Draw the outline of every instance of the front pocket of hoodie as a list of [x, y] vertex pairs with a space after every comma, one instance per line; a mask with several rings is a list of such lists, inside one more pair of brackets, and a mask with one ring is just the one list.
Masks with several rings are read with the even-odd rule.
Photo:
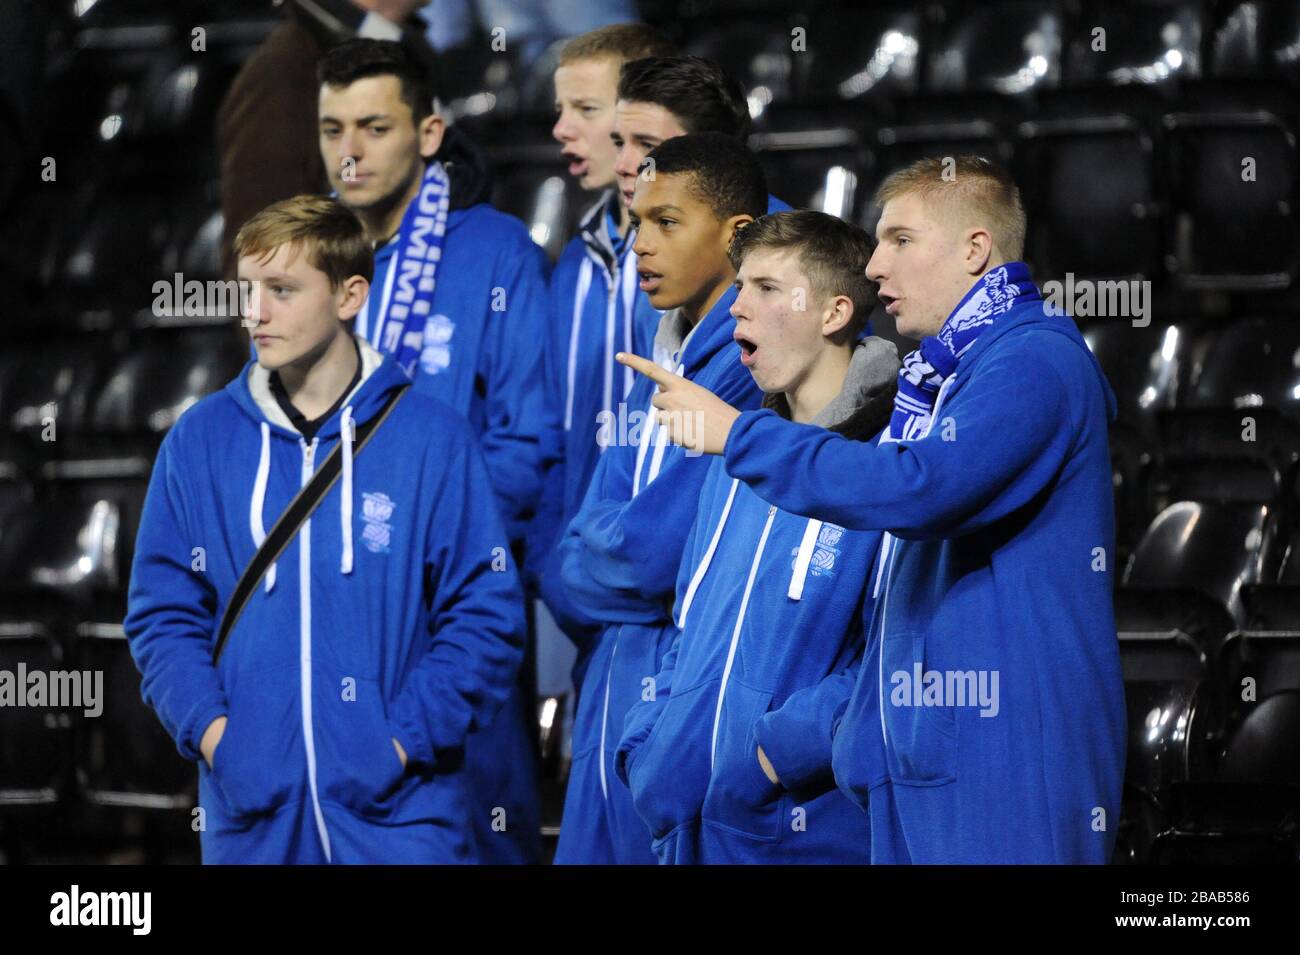
[[719, 724], [712, 776], [702, 810], [702, 819], [709, 824], [757, 839], [775, 841], [780, 836], [782, 788], [767, 777], [758, 761], [754, 725], [769, 709], [772, 694], [752, 688], [734, 678], [729, 682]]
[[340, 692], [337, 700], [331, 700], [328, 709], [317, 712], [315, 720], [316, 752], [322, 798], [369, 815], [382, 815], [391, 808], [391, 798], [405, 778], [405, 770], [395, 749], [379, 685], [373, 680], [356, 679], [355, 698]]
[[698, 816], [709, 781], [709, 745], [718, 681], [713, 680], [671, 695], [651, 734], [634, 754], [629, 769], [629, 784], [635, 808], [657, 840], [679, 825]]
[[[957, 753], [956, 727], [953, 707], [925, 704], [924, 678], [927, 668], [925, 636], [920, 631], [886, 634], [883, 646], [883, 710], [891, 760], [890, 773], [895, 784], [939, 785], [955, 780]], [[916, 685], [916, 663], [921, 669], [920, 687]]]
[[291, 775], [296, 764], [288, 758], [287, 747], [302, 745], [297, 725], [298, 695], [288, 683], [295, 677], [291, 669], [281, 669], [255, 674], [242, 674], [228, 689], [227, 726], [213, 753], [211, 775], [220, 795], [235, 816], [244, 817], [270, 814], [284, 804], [295, 782]]

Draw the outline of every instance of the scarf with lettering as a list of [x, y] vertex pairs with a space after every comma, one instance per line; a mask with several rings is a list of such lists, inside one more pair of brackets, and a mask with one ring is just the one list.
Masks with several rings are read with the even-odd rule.
[[440, 161], [429, 161], [426, 166], [420, 191], [405, 211], [399, 229], [396, 248], [389, 265], [378, 311], [372, 315], [380, 351], [393, 356], [408, 376], [413, 378], [423, 349], [427, 324], [431, 316], [437, 269], [441, 259], [450, 200], [450, 181], [445, 167]]
[[889, 429], [882, 437], [882, 442], [916, 438], [928, 432], [941, 388], [955, 372], [959, 360], [982, 333], [1016, 305], [1041, 299], [1041, 294], [1031, 278], [1028, 266], [1022, 262], [1011, 262], [990, 270], [966, 294], [944, 323], [937, 336], [923, 338], [920, 347], [906, 356], [899, 372], [898, 387]]

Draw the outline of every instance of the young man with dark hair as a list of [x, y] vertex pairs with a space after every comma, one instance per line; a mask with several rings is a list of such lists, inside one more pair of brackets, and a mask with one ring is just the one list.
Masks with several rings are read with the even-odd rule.
[[[357, 317], [357, 333], [394, 359], [413, 379], [416, 390], [439, 397], [466, 416], [479, 439], [500, 514], [512, 544], [518, 551], [539, 490], [540, 362], [538, 343], [544, 336], [546, 260], [521, 222], [489, 206], [487, 169], [476, 147], [436, 112], [429, 79], [398, 43], [355, 39], [332, 49], [320, 62], [320, 145], [329, 177], [341, 201], [356, 212], [376, 248], [373, 290]], [[525, 668], [518, 689], [494, 723], [472, 737], [466, 758], [472, 783], [472, 810], [482, 857], [489, 862], [535, 862], [540, 860], [540, 822], [534, 702], [530, 675]]]
[[888, 178], [880, 189], [879, 245], [867, 268], [901, 333], [922, 341], [903, 364], [891, 427], [878, 446], [854, 442], [762, 412], [743, 413], [699, 387], [634, 356], [625, 359], [660, 384], [655, 406], [699, 422], [690, 446], [724, 457], [726, 472], [780, 508], [859, 530], [885, 530], [866, 660], [833, 742], [833, 763], [838, 785], [871, 812], [873, 861], [931, 863], [1106, 863], [1114, 847], [1124, 770], [1126, 734], [1123, 687], [1113, 613], [1114, 516], [1106, 429], [1116, 401], [1072, 319], [1050, 314], [1023, 261], [1025, 218], [1017, 188], [1004, 172], [980, 157], [921, 160]]
[[604, 447], [597, 440], [597, 422], [618, 414], [635, 378], [614, 360], [615, 351], [634, 349], [633, 329], [657, 319], [657, 314], [638, 290], [628, 212], [613, 186], [615, 150], [611, 139], [620, 69], [627, 61], [673, 53], [672, 45], [650, 26], [630, 23], [605, 26], [570, 40], [561, 51], [554, 78], [557, 118], [553, 131], [573, 175], [585, 190], [601, 192], [558, 260], [551, 277], [547, 326], [543, 345], [544, 425], [541, 437], [543, 480], [537, 515], [530, 527], [527, 573], [562, 630], [581, 651], [575, 682], [579, 682], [582, 661], [599, 631], [599, 623], [584, 618], [564, 599], [554, 541], [576, 512]]
[[223, 274], [234, 277], [233, 238], [238, 228], [261, 208], [298, 194], [327, 191], [328, 182], [318, 146], [315, 109], [319, 88], [315, 67], [328, 48], [355, 37], [398, 40], [431, 73], [436, 67], [436, 55], [423, 36], [425, 27], [416, 13], [423, 8], [427, 14], [429, 0], [281, 0], [274, 5], [283, 11], [283, 21], [242, 64], [223, 98], [215, 118], [220, 166], [223, 236], [221, 253]]
[[[625, 203], [630, 206], [641, 164], [652, 149], [670, 138], [690, 133], [711, 132], [731, 136], [745, 143], [751, 127], [746, 98], [741, 84], [716, 63], [696, 56], [648, 58], [626, 64], [620, 75], [615, 123], [611, 136], [618, 151], [615, 163], [616, 183]], [[656, 324], [644, 322], [634, 329], [636, 354], [650, 355]], [[786, 211], [790, 205], [770, 195], [765, 212]]]
[[[558, 557], [552, 542], [575, 513], [602, 449], [590, 422], [617, 418], [621, 400], [629, 394], [634, 377], [612, 359], [616, 348], [652, 356], [660, 315], [634, 283], [636, 262], [632, 239], [624, 228], [618, 267], [610, 284], [599, 283], [600, 270], [593, 262], [591, 284], [584, 283], [582, 249], [570, 246], [552, 278], [551, 337], [547, 343], [549, 396], [544, 406], [548, 415], [547, 474], [531, 547], [539, 589], [550, 610], [581, 650], [574, 680], [579, 683], [596, 625], [568, 603], [558, 578]], [[593, 216], [607, 216], [611, 237], [615, 210], [625, 219], [636, 182], [638, 166], [655, 146], [675, 136], [705, 132], [730, 135], [742, 143], [749, 127], [747, 106], [741, 85], [715, 63], [695, 57], [675, 57], [656, 50], [636, 59], [627, 46], [628, 60], [622, 66], [613, 96], [618, 106], [606, 131], [614, 152], [606, 154], [587, 139], [579, 148], [584, 156], [612, 156], [615, 194], [604, 199], [583, 223], [583, 234], [596, 231]], [[769, 196], [766, 211], [789, 209], [787, 204]], [[581, 37], [574, 41], [581, 49], [595, 42]], [[579, 290], [586, 290], [581, 312], [576, 300]], [[557, 95], [560, 91], [561, 71], [557, 71]]]
[[[675, 631], [669, 614], [677, 573], [706, 470], [703, 461], [667, 444], [667, 431], [645, 418], [653, 390], [642, 381], [628, 398], [629, 416], [603, 424], [606, 445], [583, 503], [559, 544], [563, 583], [570, 603], [605, 626], [585, 673], [574, 726], [573, 755], [556, 863], [652, 863], [649, 832], [634, 810], [628, 793], [613, 776], [613, 758], [628, 707], [648, 693]], [[768, 201], [763, 173], [754, 156], [735, 138], [719, 134], [700, 134], [669, 139], [652, 154], [656, 175], [639, 181], [631, 210], [640, 287], [654, 307], [665, 311], [657, 338], [658, 349], [678, 372], [729, 396], [739, 406], [756, 407], [761, 396], [741, 363], [728, 310], [735, 296], [733, 268], [727, 253], [736, 232], [762, 213]]]
[[[615, 764], [652, 836], [657, 856], [666, 863], [868, 863], [870, 859], [869, 818], [836, 788], [830, 763], [833, 721], [851, 694], [864, 646], [862, 617], [870, 568], [880, 544], [879, 531], [857, 531], [779, 510], [729, 476], [715, 458], [702, 489], [699, 509], [676, 581], [675, 622], [679, 631], [655, 679], [654, 699], [637, 702], [628, 715]], [[875, 286], [863, 274], [875, 244], [864, 231], [833, 216], [809, 210], [766, 215], [741, 233], [731, 248], [738, 293], [731, 308], [742, 361], [779, 417], [818, 426], [856, 441], [873, 441], [889, 420], [899, 364], [893, 344], [857, 335], [876, 300]]]
[[[185, 757], [198, 763], [204, 862], [275, 863], [450, 863], [476, 860], [461, 761], [469, 732], [490, 722], [514, 685], [525, 641], [520, 589], [474, 437], [462, 416], [435, 398], [407, 392], [407, 375], [351, 329], [366, 296], [372, 267], [370, 245], [357, 218], [333, 198], [301, 196], [270, 206], [243, 225], [236, 238], [240, 278], [256, 287], [248, 315], [257, 356], [226, 388], [187, 410], [166, 437], [155, 464], [136, 545], [124, 628], [143, 678], [142, 691]], [[290, 503], [334, 452], [341, 454], [341, 475], [257, 582], [218, 654], [218, 626], [246, 567]], [[396, 400], [363, 449], [356, 450], [357, 435], [388, 408]]]

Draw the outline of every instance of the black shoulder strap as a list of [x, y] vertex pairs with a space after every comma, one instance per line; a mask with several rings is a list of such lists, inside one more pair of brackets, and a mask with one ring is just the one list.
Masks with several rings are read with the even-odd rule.
[[[242, 574], [224, 612], [213, 651], [213, 663], [217, 662], [232, 629], [264, 574], [279, 557], [337, 480], [342, 468], [342, 442], [340, 442], [306, 485], [301, 489], [278, 519]], [[410, 388], [405, 385], [392, 393], [377, 415], [357, 428], [353, 451], [354, 458], [359, 455], [369, 440], [388, 417], [399, 400]]]

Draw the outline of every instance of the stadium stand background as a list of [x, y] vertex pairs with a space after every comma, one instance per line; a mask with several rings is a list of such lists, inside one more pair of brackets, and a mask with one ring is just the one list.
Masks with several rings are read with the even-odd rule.
[[[850, 4], [696, 0], [640, 3], [642, 15], [692, 52], [723, 62], [748, 89], [758, 149], [777, 196], [871, 226], [872, 189], [888, 172], [919, 156], [975, 152], [1006, 163], [1023, 187], [1031, 224], [1026, 255], [1039, 278], [1151, 282], [1149, 325], [1123, 317], [1078, 318], [1122, 408], [1111, 434], [1118, 536], [1116, 604], [1130, 719], [1129, 766], [1115, 862], [1297, 861], [1300, 837], [1300, 345], [1296, 211], [1300, 2], [968, 2]], [[0, 157], [0, 285], [7, 293], [0, 333], [0, 669], [103, 669], [104, 714], [0, 707], [0, 858], [4, 861], [197, 861], [194, 775], [144, 704], [120, 627], [135, 530], [152, 459], [163, 433], [192, 402], [223, 385], [243, 363], [246, 346], [226, 315], [159, 318], [152, 309], [155, 281], [218, 279], [221, 224], [213, 121], [220, 98], [241, 63], [280, 20], [269, 0], [74, 0], [36, 4], [0, 0], [0, 16], [28, 16], [1, 47], [8, 85], [0, 85], [0, 127], [12, 132]], [[556, 256], [588, 200], [567, 181], [550, 134], [554, 49], [527, 67], [482, 41], [442, 57], [446, 109], [491, 155], [497, 205], [525, 219], [535, 240]], [[557, 820], [566, 759], [552, 701], [541, 701], [551, 833]], [[207, 49], [191, 50], [192, 28], [202, 26]], [[876, 313], [876, 329], [892, 336], [889, 316]], [[54, 182], [42, 177], [46, 156], [57, 163]]]

